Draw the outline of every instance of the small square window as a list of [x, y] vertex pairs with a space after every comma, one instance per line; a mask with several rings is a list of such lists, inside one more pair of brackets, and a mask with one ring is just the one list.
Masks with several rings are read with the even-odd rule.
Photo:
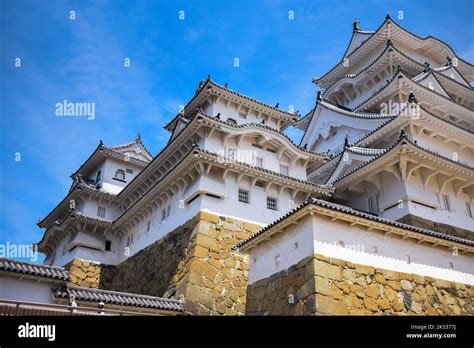
[[106, 240], [105, 243], [105, 250], [107, 251], [111, 251], [111, 242], [110, 240]]
[[105, 217], [106, 209], [105, 207], [98, 206], [100, 207], [98, 207], [97, 216], [101, 217]]
[[276, 198], [268, 197], [267, 198], [267, 209], [273, 210], [277, 210], [277, 202]]
[[299, 248], [299, 244], [300, 243], [296, 242], [294, 244], [294, 249], [298, 249]]
[[238, 194], [238, 200], [241, 202], [245, 203], [249, 203], [249, 190], [239, 189]]
[[288, 176], [289, 174], [289, 167], [285, 165], [280, 165], [280, 174]]
[[227, 151], [227, 160], [231, 161], [235, 161], [237, 157], [237, 150], [233, 148], [228, 148]]

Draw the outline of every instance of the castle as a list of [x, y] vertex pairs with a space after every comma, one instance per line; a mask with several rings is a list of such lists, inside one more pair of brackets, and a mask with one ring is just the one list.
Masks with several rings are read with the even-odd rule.
[[[165, 314], [278, 315], [404, 315], [474, 314], [474, 233], [473, 229], [474, 167], [474, 94], [470, 84], [474, 79], [473, 65], [458, 57], [449, 45], [433, 37], [421, 38], [398, 25], [389, 15], [376, 31], [363, 31], [354, 20], [352, 37], [342, 59], [326, 75], [312, 80], [319, 88], [314, 108], [303, 117], [251, 98], [209, 79], [200, 82], [194, 96], [164, 128], [170, 132], [169, 143], [154, 157], [146, 148], [140, 136], [132, 142], [116, 146], [99, 145], [71, 178], [73, 183], [65, 198], [37, 225], [46, 231], [37, 246], [46, 256], [45, 265], [33, 265], [5, 259], [0, 261], [0, 275], [5, 286], [0, 298], [26, 301], [37, 286], [18, 279], [20, 275], [31, 280], [46, 278], [42, 290], [35, 290], [38, 303], [66, 303], [71, 295], [87, 308], [100, 302], [115, 309]], [[305, 131], [300, 144], [296, 144], [283, 133], [290, 125]]]

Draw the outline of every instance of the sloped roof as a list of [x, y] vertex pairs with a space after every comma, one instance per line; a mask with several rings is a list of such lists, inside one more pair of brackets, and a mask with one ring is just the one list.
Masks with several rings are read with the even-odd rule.
[[75, 287], [61, 287], [63, 288], [52, 289], [52, 293], [55, 298], [69, 299], [72, 294], [75, 298], [75, 300], [92, 302], [116, 305], [138, 307], [171, 311], [182, 312], [183, 310], [183, 304], [178, 300], [145, 295], [99, 289]]
[[0, 270], [3, 271], [11, 272], [33, 276], [42, 277], [62, 281], [69, 281], [69, 272], [62, 267], [51, 266], [42, 264], [38, 264], [22, 261], [6, 258], [0, 258]]
[[358, 217], [395, 227], [418, 233], [424, 235], [449, 241], [472, 247], [474, 245], [474, 241], [469, 240], [434, 231], [398, 222], [394, 220], [386, 219], [370, 213], [359, 210], [343, 205], [334, 203], [324, 200], [310, 197], [302, 204], [257, 232], [246, 239], [236, 244], [235, 249], [240, 248], [282, 222], [294, 214], [306, 207], [312, 205], [314, 205]]

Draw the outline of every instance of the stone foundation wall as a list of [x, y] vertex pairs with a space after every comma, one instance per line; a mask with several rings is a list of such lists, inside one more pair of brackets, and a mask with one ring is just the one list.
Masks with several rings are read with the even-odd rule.
[[202, 211], [199, 215], [199, 222], [196, 226], [191, 239], [189, 252], [180, 265], [179, 270], [173, 278], [171, 285], [167, 293], [168, 296], [175, 296], [184, 295], [187, 305], [187, 309], [198, 314], [239, 315], [243, 315], [245, 311], [246, 293], [249, 266], [248, 257], [232, 250], [237, 243], [259, 230], [261, 226], [229, 218], [222, 217]]
[[102, 275], [100, 281], [100, 288], [110, 290], [157, 296], [163, 296], [171, 283], [173, 276], [177, 273], [179, 264], [186, 256], [190, 247], [190, 238], [194, 228], [198, 221], [198, 218], [194, 218], [172, 231], [159, 240], [133, 255], [123, 262], [116, 266], [102, 265]]
[[355, 264], [338, 259], [330, 259], [318, 254], [304, 259], [291, 268], [256, 282], [247, 288], [247, 297], [246, 314], [255, 315], [278, 315], [282, 314], [305, 315], [474, 315], [474, 286], [423, 276], [398, 272]]
[[413, 215], [409, 214], [398, 220], [398, 221], [414, 226], [424, 228], [430, 230], [438, 231], [445, 234], [462, 238], [472, 240], [474, 240], [474, 235], [471, 231], [449, 225], [436, 222], [432, 221]]
[[186, 301], [185, 308], [190, 313], [197, 314], [241, 315], [245, 313], [246, 291], [248, 276], [248, 256], [242, 255], [232, 250], [234, 245], [259, 230], [261, 226], [219, 216], [202, 211], [195, 217], [153, 244], [142, 250], [117, 266], [103, 266], [100, 282], [100, 287], [105, 289], [158, 296], [179, 298], [183, 294]]
[[79, 259], [76, 258], [68, 265], [65, 268], [69, 270], [70, 280], [70, 284], [73, 285], [86, 288], [98, 288], [100, 280], [101, 274], [101, 267], [99, 263], [91, 261]]

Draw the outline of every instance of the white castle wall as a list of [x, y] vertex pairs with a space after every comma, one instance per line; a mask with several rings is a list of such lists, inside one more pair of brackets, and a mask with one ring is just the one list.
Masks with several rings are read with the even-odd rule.
[[[249, 283], [265, 278], [279, 271], [287, 269], [302, 259], [315, 253], [356, 263], [400, 272], [411, 273], [474, 285], [474, 272], [472, 268], [473, 257], [466, 254], [458, 253], [439, 247], [434, 248], [428, 244], [421, 244], [411, 239], [402, 239], [398, 236], [379, 233], [355, 225], [349, 228], [348, 223], [330, 220], [319, 215], [310, 218], [309, 216], [301, 220], [298, 224], [287, 227], [284, 232], [249, 250], [250, 260]], [[275, 259], [280, 256], [278, 266]], [[295, 243], [298, 243], [298, 249], [295, 249]]]

